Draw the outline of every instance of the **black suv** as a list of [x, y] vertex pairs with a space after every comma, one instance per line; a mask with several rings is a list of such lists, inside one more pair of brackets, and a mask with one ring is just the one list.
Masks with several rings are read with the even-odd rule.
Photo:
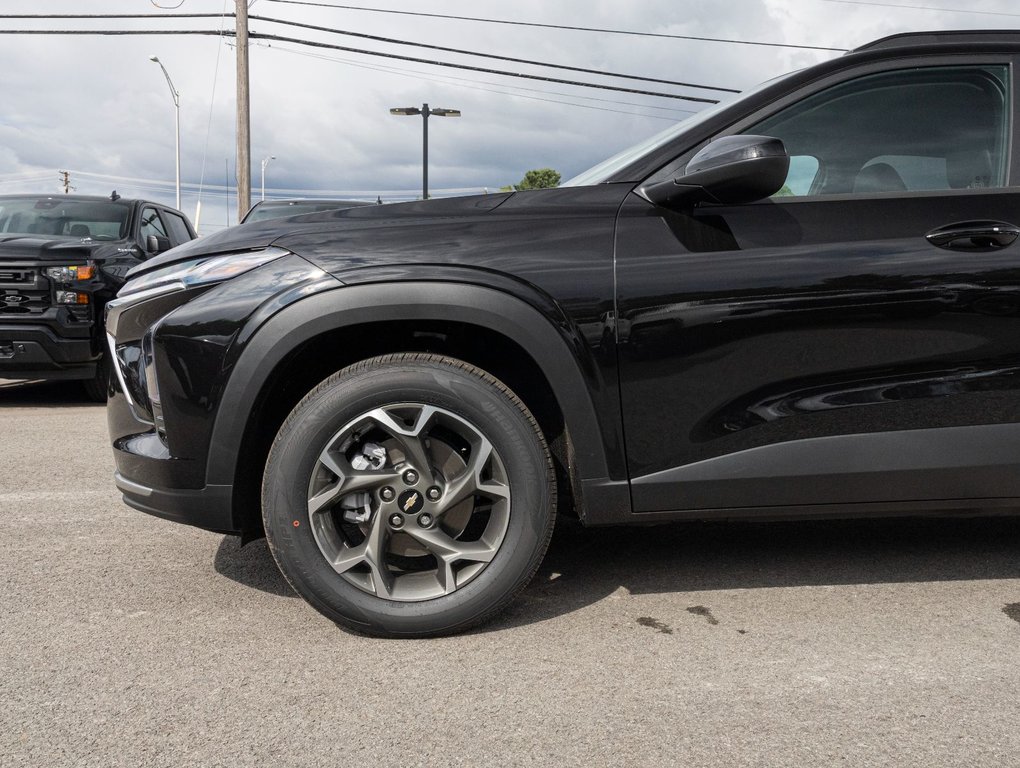
[[507, 604], [534, 574], [550, 540], [555, 512], [573, 512], [587, 525], [706, 519], [918, 514], [1020, 508], [1020, 189], [1014, 160], [1020, 31], [900, 35], [771, 82], [654, 137], [556, 189], [350, 209], [235, 229], [178, 249], [136, 269], [108, 313], [117, 351], [119, 384], [108, 409], [120, 487], [130, 506], [216, 531], [252, 537], [265, 533], [280, 568], [296, 590], [330, 619], [368, 633], [406, 636], [451, 633], [485, 619]]
[[23, 379], [82, 379], [89, 396], [98, 401], [106, 400], [109, 376], [106, 360], [107, 341], [101, 324], [105, 305], [123, 285], [127, 271], [145, 259], [197, 237], [192, 225], [182, 213], [153, 202], [122, 199], [115, 193], [108, 198], [71, 195], [50, 196], [0, 195], [0, 378]]

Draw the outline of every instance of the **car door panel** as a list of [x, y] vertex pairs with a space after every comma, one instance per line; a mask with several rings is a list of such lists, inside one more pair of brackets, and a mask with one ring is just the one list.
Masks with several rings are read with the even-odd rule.
[[[1020, 246], [963, 253], [936, 247], [924, 235], [951, 222], [1020, 219], [1017, 196], [1009, 189], [960, 192], [768, 201], [744, 206], [707, 206], [688, 213], [667, 212], [633, 195], [621, 211], [617, 235], [619, 335], [624, 418], [635, 511], [674, 509], [882, 501], [903, 498], [944, 498], [950, 492], [999, 497], [1005, 487], [986, 478], [952, 485], [930, 482], [941, 469], [920, 459], [884, 476], [882, 451], [854, 452], [852, 436], [916, 429], [1011, 424], [1020, 412]], [[792, 442], [842, 438], [839, 450], [848, 452], [847, 471], [831, 473], [831, 464], [777, 472], [776, 453], [759, 449], [784, 445], [788, 456], [806, 456]]]

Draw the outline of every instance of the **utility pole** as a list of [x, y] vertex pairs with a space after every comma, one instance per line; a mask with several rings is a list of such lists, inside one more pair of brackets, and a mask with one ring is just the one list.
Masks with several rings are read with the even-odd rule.
[[70, 172], [63, 170], [59, 172], [62, 186], [65, 194], [69, 194], [70, 190], [74, 189], [70, 183]]
[[248, 45], [248, 0], [236, 0], [236, 53], [237, 153], [236, 167], [237, 175], [238, 221], [246, 213], [250, 206], [251, 176], [250, 147], [249, 72]]

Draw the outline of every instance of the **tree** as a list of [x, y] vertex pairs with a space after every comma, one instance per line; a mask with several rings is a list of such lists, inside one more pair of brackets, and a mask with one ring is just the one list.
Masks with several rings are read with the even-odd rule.
[[544, 168], [530, 170], [526, 172], [521, 182], [513, 186], [514, 190], [519, 191], [550, 188], [556, 187], [560, 184], [561, 177], [560, 173], [550, 168]]

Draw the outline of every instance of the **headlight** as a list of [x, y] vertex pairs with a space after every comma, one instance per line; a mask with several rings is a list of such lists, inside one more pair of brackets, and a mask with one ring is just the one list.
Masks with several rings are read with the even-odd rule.
[[118, 299], [145, 291], [149, 295], [183, 289], [226, 280], [235, 277], [269, 262], [289, 254], [286, 250], [279, 248], [269, 248], [261, 251], [208, 257], [176, 264], [151, 272], [140, 277], [129, 280], [118, 293]]
[[95, 265], [92, 261], [84, 265], [48, 267], [45, 271], [48, 278], [60, 283], [67, 283], [82, 280], [87, 280], [92, 279], [95, 275]]
[[56, 291], [55, 295], [57, 304], [90, 304], [89, 294], [81, 292], [69, 291]]

